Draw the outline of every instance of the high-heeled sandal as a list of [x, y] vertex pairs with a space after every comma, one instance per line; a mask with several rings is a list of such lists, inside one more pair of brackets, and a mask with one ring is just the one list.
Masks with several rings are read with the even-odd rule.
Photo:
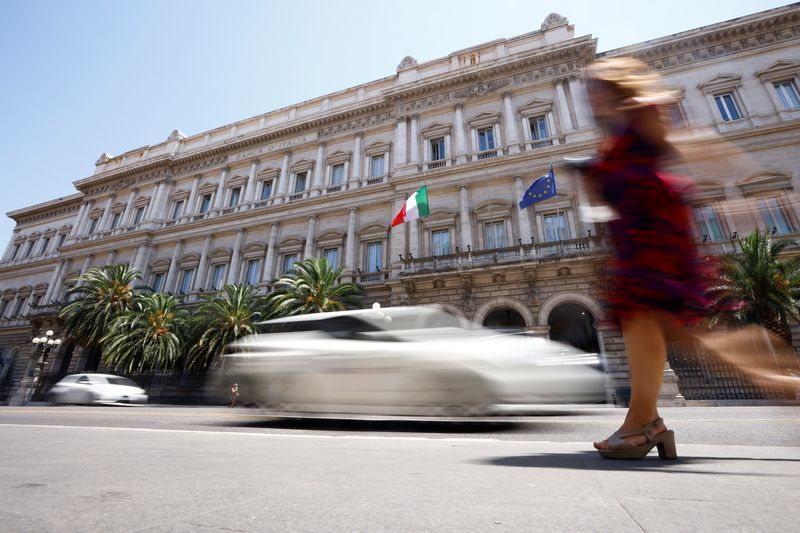
[[[644, 426], [636, 429], [625, 431], [617, 431], [607, 439], [608, 447], [596, 450], [602, 457], [612, 459], [642, 459], [651, 451], [653, 447], [657, 447], [660, 459], [677, 459], [675, 440], [673, 431], [669, 429], [655, 435], [654, 431], [663, 424], [663, 418], [657, 418]], [[629, 437], [643, 435], [647, 438], [646, 442], [639, 445], [634, 445], [624, 439]]]

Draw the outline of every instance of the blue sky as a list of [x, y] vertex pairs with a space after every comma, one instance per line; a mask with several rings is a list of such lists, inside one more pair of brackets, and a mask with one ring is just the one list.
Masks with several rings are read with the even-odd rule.
[[[482, 42], [536, 30], [551, 11], [567, 16], [577, 35], [597, 36], [599, 52], [780, 6], [787, 2], [729, 0], [723, 3], [674, 0], [668, 3], [634, 2], [499, 0], [422, 1], [302, 0], [271, 1], [239, 0], [114, 0], [2, 0], [0, 23], [0, 114], [4, 127], [0, 131], [1, 213], [74, 193], [73, 181], [92, 175], [95, 160], [103, 151], [115, 155], [134, 148], [163, 141], [176, 128], [189, 135], [392, 74], [406, 54], [424, 62]], [[0, 252], [6, 246], [15, 222], [0, 215]]]

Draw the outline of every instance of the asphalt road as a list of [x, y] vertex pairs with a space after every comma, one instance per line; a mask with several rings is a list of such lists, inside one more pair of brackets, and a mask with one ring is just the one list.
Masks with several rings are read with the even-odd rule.
[[794, 407], [673, 408], [661, 412], [678, 438], [678, 461], [661, 461], [654, 453], [642, 461], [607, 461], [592, 451], [589, 442], [612, 432], [624, 413], [621, 409], [564, 409], [517, 419], [481, 421], [351, 420], [292, 420], [271, 418], [247, 409], [204, 408], [29, 406], [0, 408], [0, 530], [13, 532], [352, 531], [786, 531], [800, 530], [800, 409]]
[[[571, 406], [546, 406], [535, 416], [458, 420], [361, 417], [345, 418], [283, 418], [270, 416], [254, 409], [234, 408], [211, 408], [79, 406], [0, 407], [0, 424], [25, 424], [92, 427], [121, 427], [147, 429], [285, 434], [393, 436], [415, 436], [429, 438], [462, 437], [504, 440], [525, 440], [563, 442], [590, 442], [603, 438], [616, 429], [625, 413], [618, 408], [591, 408]], [[720, 444], [758, 446], [800, 446], [800, 406], [749, 407], [714, 407], [662, 408], [661, 413], [668, 426], [676, 432], [680, 444]]]

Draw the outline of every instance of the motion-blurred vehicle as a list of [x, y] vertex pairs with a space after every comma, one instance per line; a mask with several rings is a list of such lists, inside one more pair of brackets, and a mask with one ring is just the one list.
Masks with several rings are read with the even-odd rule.
[[506, 414], [517, 412], [527, 406], [549, 403], [588, 403], [605, 401], [605, 378], [597, 354], [584, 353], [570, 346], [536, 337], [499, 335], [493, 330], [461, 324], [458, 317], [432, 307], [401, 307], [322, 313], [277, 319], [258, 324], [259, 334], [246, 337], [228, 346], [223, 357], [220, 375], [235, 376], [239, 384], [240, 404], [260, 406], [271, 411], [289, 413], [329, 413], [374, 415], [459, 416]]
[[80, 374], [68, 375], [55, 384], [49, 391], [49, 398], [53, 403], [64, 404], [124, 403], [129, 404], [146, 404], [148, 397], [144, 390], [128, 378], [104, 374], [88, 374]]

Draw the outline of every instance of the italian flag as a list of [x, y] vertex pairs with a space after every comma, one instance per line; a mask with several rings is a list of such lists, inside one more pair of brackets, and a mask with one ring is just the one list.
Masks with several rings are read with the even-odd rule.
[[405, 223], [407, 221], [427, 217], [430, 215], [428, 202], [427, 189], [425, 185], [411, 195], [406, 201], [392, 221], [392, 227]]

